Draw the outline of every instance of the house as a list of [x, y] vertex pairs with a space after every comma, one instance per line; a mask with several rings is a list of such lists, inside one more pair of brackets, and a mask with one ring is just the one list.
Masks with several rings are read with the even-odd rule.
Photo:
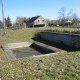
[[42, 26], [46, 26], [46, 22], [44, 18], [41, 16], [34, 16], [36, 17], [32, 17], [27, 23], [27, 26], [30, 27], [35, 27]]
[[26, 28], [26, 23], [24, 22], [20, 23], [18, 25], [20, 29], [22, 28]]
[[73, 25], [72, 22], [72, 20], [68, 19], [66, 20], [65, 21], [65, 26], [69, 26]]
[[15, 29], [19, 29], [26, 28], [26, 23], [24, 22], [20, 23], [16, 23], [12, 25], [14, 26], [11, 26]]

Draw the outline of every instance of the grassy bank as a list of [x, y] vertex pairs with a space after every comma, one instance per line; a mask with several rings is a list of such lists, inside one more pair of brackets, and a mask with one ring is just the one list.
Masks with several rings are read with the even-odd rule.
[[[9, 61], [6, 57], [6, 53], [0, 48], [0, 79], [3, 80], [80, 80], [80, 52], [79, 50], [74, 52], [68, 52], [68, 51], [64, 53], [60, 54], [56, 54], [51, 56], [42, 57], [34, 58], [26, 58], [13, 61]], [[0, 44], [3, 44], [15, 42], [20, 42], [29, 41], [29, 42], [33, 41], [33, 38], [36, 32], [43, 30], [45, 28], [26, 28], [28, 29], [17, 30], [8, 34], [7, 35], [2, 37], [0, 40]], [[51, 29], [55, 30], [56, 29], [60, 29], [58, 28], [48, 28]], [[62, 27], [61, 30], [63, 29]], [[48, 29], [47, 27], [46, 29]]]
[[46, 31], [55, 32], [67, 33], [76, 34], [80, 34], [80, 28], [64, 28], [60, 27], [62, 28], [58, 27], [54, 27], [54, 28], [47, 29]]

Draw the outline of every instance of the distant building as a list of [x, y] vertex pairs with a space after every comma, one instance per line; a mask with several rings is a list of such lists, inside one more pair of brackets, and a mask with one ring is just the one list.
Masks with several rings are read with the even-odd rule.
[[72, 23], [72, 21], [70, 20], [66, 20], [65, 24], [66, 23]]
[[27, 23], [28, 28], [29, 27], [33, 27], [42, 26], [46, 26], [46, 22], [44, 18], [41, 16], [35, 16], [37, 17], [32, 17]]
[[22, 28], [26, 28], [26, 23], [23, 22], [23, 23], [18, 24], [19, 28], [21, 29]]
[[13, 26], [12, 27], [16, 29], [19, 29], [26, 28], [26, 23], [22, 22], [24, 23], [17, 23], [13, 24]]

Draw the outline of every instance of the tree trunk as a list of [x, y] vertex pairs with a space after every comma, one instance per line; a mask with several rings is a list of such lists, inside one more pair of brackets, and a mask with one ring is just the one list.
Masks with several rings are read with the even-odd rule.
[[3, 24], [4, 36], [6, 33], [5, 23], [4, 14], [4, 7], [3, 0], [1, 0], [2, 6], [2, 14], [3, 20]]

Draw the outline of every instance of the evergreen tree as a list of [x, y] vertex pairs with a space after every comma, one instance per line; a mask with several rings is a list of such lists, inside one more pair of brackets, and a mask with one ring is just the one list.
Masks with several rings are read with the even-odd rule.
[[9, 15], [7, 18], [7, 27], [13, 26], [12, 25]]
[[7, 19], [5, 17], [5, 25], [7, 28]]
[[5, 23], [6, 27], [10, 28], [12, 25], [10, 17], [8, 15], [7, 20], [5, 17]]

